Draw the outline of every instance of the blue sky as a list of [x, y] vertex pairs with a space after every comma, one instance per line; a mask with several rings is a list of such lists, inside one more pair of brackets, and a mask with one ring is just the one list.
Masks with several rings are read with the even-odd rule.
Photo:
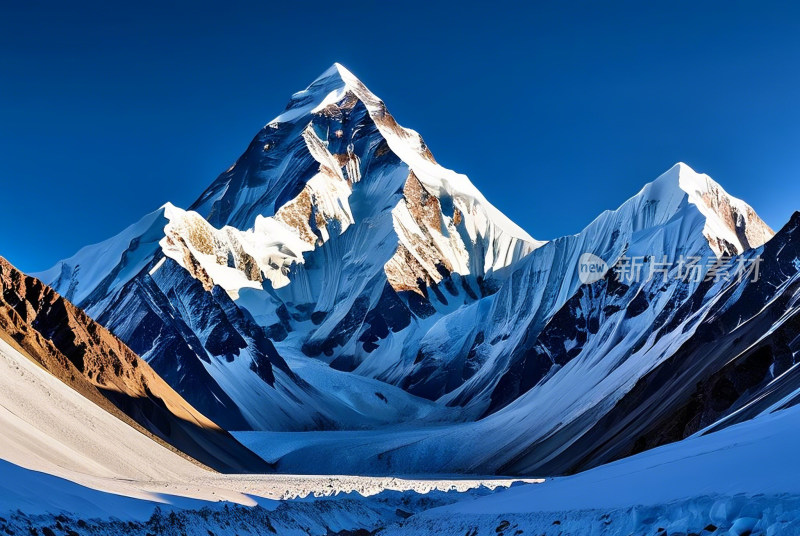
[[598, 2], [541, 2], [523, 7], [514, 3], [420, 2], [193, 2], [112, 6], [107, 3], [5, 3], [0, 28], [0, 253], [24, 270], [42, 270], [86, 244], [105, 239], [168, 200], [184, 208], [243, 151], [259, 128], [282, 110], [292, 92], [302, 89], [334, 61], [342, 62], [379, 95], [402, 124], [420, 131], [439, 162], [469, 176], [487, 198], [536, 238], [548, 239], [578, 231], [603, 210], [614, 208], [678, 160], [713, 176], [732, 194], [749, 201], [771, 226], [779, 228], [800, 205], [800, 8], [762, 2]]

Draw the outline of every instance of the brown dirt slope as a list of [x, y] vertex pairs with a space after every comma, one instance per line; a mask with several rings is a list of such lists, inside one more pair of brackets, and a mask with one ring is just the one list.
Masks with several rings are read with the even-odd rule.
[[37, 279], [26, 276], [0, 256], [0, 336], [21, 350], [23, 354], [90, 400], [151, 438], [214, 470], [227, 473], [261, 473], [270, 471], [270, 466], [210, 420], [196, 410], [177, 393], [140, 358], [123, 343], [82, 311]]

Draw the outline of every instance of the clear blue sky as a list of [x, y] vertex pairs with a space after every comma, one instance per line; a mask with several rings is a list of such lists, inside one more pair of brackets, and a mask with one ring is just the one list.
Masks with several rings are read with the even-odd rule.
[[544, 240], [578, 231], [602, 210], [615, 207], [678, 160], [716, 178], [729, 192], [750, 202], [773, 227], [780, 227], [800, 203], [800, 9], [762, 2], [585, 2], [540, 2], [523, 7], [499, 2], [427, 2], [235, 2], [137, 3], [5, 2], [0, 17], [0, 253], [24, 270], [42, 270], [84, 245], [104, 239], [167, 201], [185, 207], [244, 150], [259, 128], [282, 110], [292, 92], [302, 89], [334, 61], [342, 62], [380, 96], [401, 123], [421, 132], [440, 163], [469, 175], [488, 198], [533, 236]]

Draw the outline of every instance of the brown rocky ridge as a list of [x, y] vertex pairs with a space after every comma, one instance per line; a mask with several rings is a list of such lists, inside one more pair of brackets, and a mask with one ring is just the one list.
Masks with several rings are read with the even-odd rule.
[[270, 471], [269, 465], [242, 445], [232, 436], [196, 410], [168, 385], [149, 365], [106, 329], [94, 321], [84, 312], [37, 279], [23, 274], [0, 256], [0, 336], [31, 360], [94, 403], [157, 442], [208, 468], [226, 473], [252, 473]]

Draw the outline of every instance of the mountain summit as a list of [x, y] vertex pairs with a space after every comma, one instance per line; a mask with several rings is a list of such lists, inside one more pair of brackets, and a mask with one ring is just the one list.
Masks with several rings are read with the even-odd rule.
[[774, 231], [765, 223], [747, 203], [730, 195], [717, 183], [706, 174], [700, 174], [684, 163], [679, 162], [648, 186], [651, 191], [650, 197], [664, 201], [673, 198], [684, 199], [694, 205], [706, 220], [703, 233], [712, 249], [719, 255], [735, 255], [762, 245], [774, 235]]
[[253, 141], [245, 154], [205, 192], [191, 207], [215, 226], [231, 225], [240, 228], [253, 227], [257, 216], [273, 215], [290, 199], [294, 199], [312, 175], [308, 169], [290, 169], [280, 165], [290, 158], [293, 162], [306, 153], [301, 160], [312, 168], [320, 167], [335, 175], [344, 174], [347, 181], [358, 182], [361, 169], [357, 162], [379, 147], [382, 154], [392, 153], [424, 187], [436, 196], [454, 196], [467, 206], [486, 213], [506, 233], [515, 238], [535, 244], [540, 244], [489, 204], [467, 177], [439, 166], [422, 138], [417, 132], [400, 126], [389, 112], [384, 103], [347, 69], [336, 62], [304, 90], [294, 94], [284, 112], [267, 124]]

